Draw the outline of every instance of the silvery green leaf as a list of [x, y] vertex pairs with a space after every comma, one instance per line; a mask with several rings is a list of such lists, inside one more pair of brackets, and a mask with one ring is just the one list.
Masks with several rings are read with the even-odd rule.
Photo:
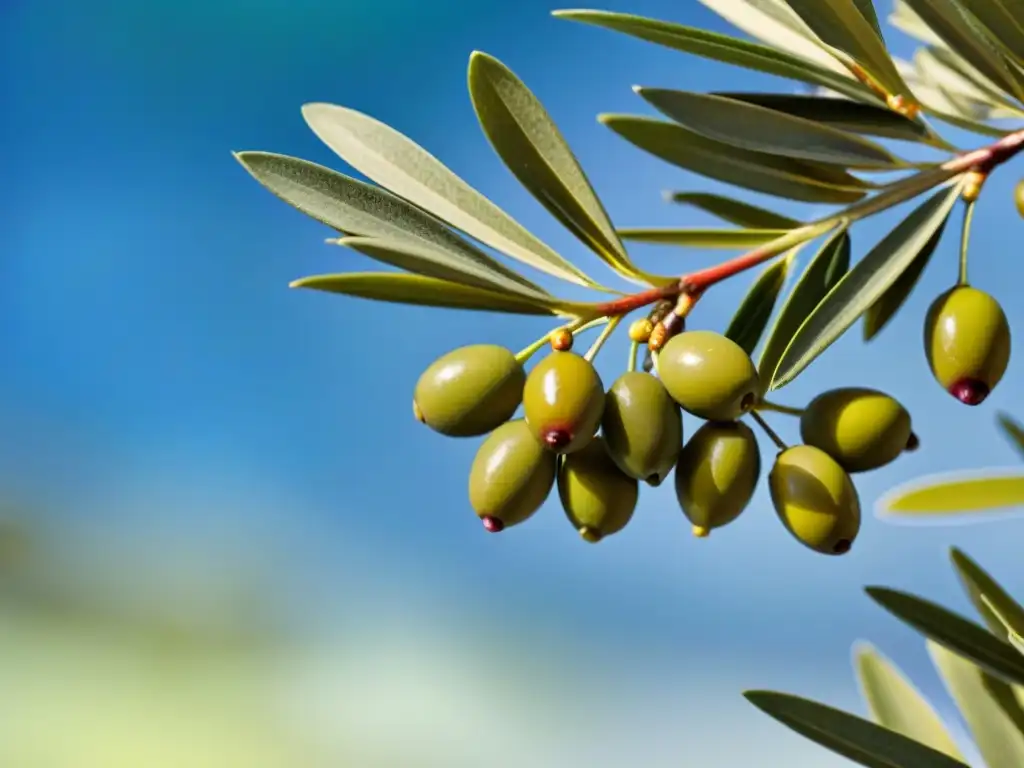
[[669, 201], [697, 208], [737, 226], [752, 229], [771, 229], [786, 230], [795, 228], [801, 225], [799, 221], [742, 201], [716, 194], [695, 192], [675, 192], [665, 195]]
[[375, 119], [352, 109], [323, 103], [311, 103], [304, 106], [302, 111], [307, 124], [323, 142], [353, 167], [378, 184], [500, 252], [555, 277], [584, 286], [596, 287], [596, 283], [572, 263], [560, 256], [497, 206], [451, 171], [437, 159], [404, 135]]
[[961, 550], [953, 548], [951, 552], [951, 558], [961, 584], [975, 608], [982, 617], [991, 632], [1000, 636], [1006, 635], [1007, 629], [1024, 635], [1024, 607], [1008, 594], [996, 580]]
[[802, 324], [785, 352], [772, 380], [771, 389], [777, 389], [792, 381], [845, 332], [862, 315], [879, 300], [911, 265], [922, 250], [935, 247], [935, 239], [940, 237], [953, 206], [959, 197], [960, 188], [957, 183], [937, 192], [915, 209], [842, 278]]
[[744, 249], [751, 248], [778, 238], [786, 234], [788, 230], [766, 229], [674, 228], [630, 228], [617, 230], [624, 240], [649, 243], [712, 249]]
[[767, 266], [756, 278], [734, 314], [724, 334], [744, 350], [748, 355], [752, 355], [763, 335], [792, 266], [797, 250], [794, 249]]

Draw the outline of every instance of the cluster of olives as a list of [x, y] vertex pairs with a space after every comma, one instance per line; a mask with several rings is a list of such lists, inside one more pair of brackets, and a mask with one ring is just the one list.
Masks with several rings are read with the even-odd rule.
[[925, 346], [928, 362], [933, 375], [940, 385], [958, 400], [968, 405], [977, 405], [983, 402], [1003, 377], [1008, 366], [1011, 349], [1011, 331], [1006, 315], [997, 301], [990, 295], [974, 287], [964, 284], [959, 284], [938, 296], [929, 308], [925, 323]]
[[[757, 369], [747, 352], [727, 337], [707, 330], [682, 330], [658, 345], [653, 372], [634, 370], [632, 365], [606, 390], [591, 360], [572, 351], [573, 334], [565, 328], [550, 334], [550, 352], [526, 373], [520, 356], [499, 345], [468, 345], [442, 356], [422, 374], [414, 391], [414, 414], [436, 432], [451, 436], [487, 436], [476, 453], [469, 476], [469, 502], [487, 531], [498, 532], [527, 520], [541, 507], [556, 486], [565, 515], [584, 540], [595, 543], [622, 530], [632, 520], [642, 483], [659, 487], [674, 469], [677, 501], [698, 537], [735, 521], [748, 506], [761, 474], [761, 453], [753, 430], [739, 419], [749, 413], [779, 442], [757, 412], [770, 406], [761, 400]], [[825, 392], [799, 412], [802, 445], [780, 447], [768, 477], [771, 500], [781, 522], [796, 539], [817, 552], [839, 555], [849, 551], [860, 529], [860, 502], [850, 474], [879, 468], [917, 445], [908, 412], [896, 400], [872, 389], [845, 388]], [[633, 342], [650, 343], [651, 322], [646, 319], [629, 328]], [[706, 422], [684, 443], [683, 412]]]

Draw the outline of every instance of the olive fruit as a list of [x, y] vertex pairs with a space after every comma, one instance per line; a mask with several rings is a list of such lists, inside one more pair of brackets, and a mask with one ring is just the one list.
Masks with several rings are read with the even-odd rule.
[[776, 513], [789, 532], [804, 545], [822, 554], [840, 555], [849, 551], [859, 531], [861, 516], [858, 494], [849, 475], [833, 458], [819, 448], [809, 445], [799, 445], [784, 450], [777, 456], [773, 467], [769, 474], [769, 491]]
[[706, 330], [683, 331], [670, 339], [660, 351], [657, 363], [659, 375], [671, 396], [689, 413], [710, 421], [730, 421], [738, 418], [752, 407], [756, 401], [759, 389], [758, 375], [754, 364], [747, 353], [735, 342], [722, 335]]
[[639, 482], [620, 471], [609, 454], [603, 437], [595, 437], [579, 450], [562, 458], [557, 481], [559, 496], [567, 518], [586, 541], [594, 543], [623, 529], [633, 515], [639, 496]]
[[513, 353], [500, 345], [467, 345], [449, 352], [432, 363], [420, 377], [415, 387], [413, 409], [417, 418], [432, 429], [447, 436], [460, 437], [480, 436], [489, 432], [512, 417], [522, 400], [526, 374]]
[[473, 461], [469, 476], [469, 496], [470, 504], [488, 531], [497, 532], [524, 521], [533, 515], [549, 496], [555, 482], [557, 457], [538, 443], [522, 419], [504, 423], [495, 429], [482, 443]]
[[675, 472], [675, 488], [679, 504], [688, 520], [692, 523], [694, 536], [707, 536], [712, 529], [724, 526], [737, 518], [748, 505], [754, 493], [761, 469], [760, 451], [753, 431], [743, 422], [708, 422], [695, 432], [680, 453]]
[[526, 379], [523, 395], [524, 418], [536, 438], [548, 448], [559, 453], [570, 453], [580, 449], [589, 442], [597, 431], [604, 407], [604, 388], [598, 373], [590, 362], [573, 352], [555, 352], [548, 355], [532, 369]]
[[934, 378], [955, 398], [968, 405], [977, 405], [984, 401], [999, 382], [1007, 369], [1011, 348], [1011, 332], [1006, 316], [998, 302], [991, 295], [970, 286], [959, 285], [940, 295], [928, 310], [924, 331], [926, 355]]
[[911, 418], [906, 409], [895, 399], [881, 392], [867, 388], [849, 387], [831, 390], [820, 394], [809, 403], [800, 419], [801, 438], [804, 443], [820, 449], [837, 461], [846, 472], [864, 472], [881, 467], [893, 461], [911, 444]]
[[1016, 208], [1020, 216], [1024, 219], [1024, 180], [1020, 180], [1015, 187], [1014, 192], [1014, 199]]
[[630, 477], [645, 481], [654, 486], [659, 485], [672, 470], [682, 446], [682, 415], [678, 405], [672, 400], [661, 381], [649, 373], [633, 371], [624, 374], [613, 383], [606, 395], [601, 429], [609, 454], [620, 470]]

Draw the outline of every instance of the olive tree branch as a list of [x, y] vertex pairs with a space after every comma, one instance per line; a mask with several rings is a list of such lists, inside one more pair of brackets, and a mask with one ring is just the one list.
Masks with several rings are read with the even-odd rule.
[[779, 237], [725, 262], [682, 276], [677, 282], [652, 288], [593, 306], [593, 316], [621, 316], [664, 299], [675, 299], [683, 293], [698, 297], [715, 284], [761, 264], [793, 248], [841, 226], [847, 226], [898, 205], [965, 173], [974, 171], [987, 175], [996, 167], [1011, 159], [1024, 148], [1024, 128], [1008, 134], [990, 145], [959, 154], [946, 162], [888, 185], [875, 195], [852, 205], [844, 210], [793, 229]]

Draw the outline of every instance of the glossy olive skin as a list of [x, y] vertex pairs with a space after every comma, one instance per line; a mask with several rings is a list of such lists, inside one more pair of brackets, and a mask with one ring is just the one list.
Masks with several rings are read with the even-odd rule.
[[704, 330], [683, 331], [670, 339], [662, 349], [658, 358], [658, 374], [672, 397], [686, 411], [700, 418], [712, 421], [731, 421], [740, 417], [754, 405], [759, 391], [758, 375], [754, 363], [741, 347], [723, 335]]
[[820, 449], [807, 445], [799, 445], [780, 452], [769, 475], [769, 489], [774, 508], [782, 523], [795, 538], [810, 549], [823, 554], [842, 555], [850, 550], [859, 532], [861, 520], [859, 497], [850, 477], [836, 461]]
[[480, 446], [471, 467], [468, 486], [470, 504], [489, 532], [496, 532], [525, 521], [535, 513], [549, 496], [555, 481], [557, 457], [538, 443], [524, 421], [520, 419], [504, 423], [492, 432]]
[[523, 394], [524, 416], [536, 439], [555, 452], [565, 454], [580, 450], [592, 439], [598, 428], [604, 410], [604, 389], [600, 377], [591, 363], [573, 352], [553, 352], [538, 363], [527, 376]]
[[631, 519], [639, 497], [639, 482], [619, 470], [609, 454], [603, 437], [595, 437], [581, 449], [562, 458], [557, 480], [559, 495], [565, 514], [584, 540], [595, 543], [622, 530]]
[[983, 402], [1003, 377], [1008, 365], [1011, 349], [1011, 333], [1008, 321], [1000, 305], [989, 294], [969, 286], [958, 286], [940, 295], [930, 307], [925, 320], [924, 340], [927, 359], [934, 377], [940, 385], [957, 399], [968, 405], [977, 405]]
[[1020, 180], [1016, 185], [1014, 191], [1014, 202], [1019, 215], [1024, 219], [1024, 180]]
[[632, 478], [645, 481], [654, 486], [659, 485], [671, 471], [682, 447], [682, 416], [680, 408], [670, 396], [659, 379], [648, 373], [633, 371], [622, 375], [612, 384], [606, 395], [601, 431], [611, 456], [620, 470]]
[[848, 472], [866, 472], [883, 466], [895, 460], [910, 444], [912, 431], [910, 414], [897, 400], [879, 391], [867, 388], [847, 387], [824, 392], [809, 403], [800, 419], [800, 430], [803, 443], [814, 446], [826, 452]]
[[525, 372], [511, 351], [501, 346], [480, 344], [465, 346], [454, 350], [439, 358], [426, 369], [417, 382], [414, 394], [414, 412], [418, 419], [437, 432], [451, 437], [468, 437], [486, 434], [512, 417], [521, 402], [526, 378]]
[[755, 435], [747, 425], [741, 422], [708, 422], [695, 432], [680, 454], [675, 473], [675, 488], [678, 501], [684, 514], [693, 526], [694, 536], [707, 536], [711, 530], [728, 524], [736, 519], [747, 507], [754, 493], [761, 471], [761, 457]]

